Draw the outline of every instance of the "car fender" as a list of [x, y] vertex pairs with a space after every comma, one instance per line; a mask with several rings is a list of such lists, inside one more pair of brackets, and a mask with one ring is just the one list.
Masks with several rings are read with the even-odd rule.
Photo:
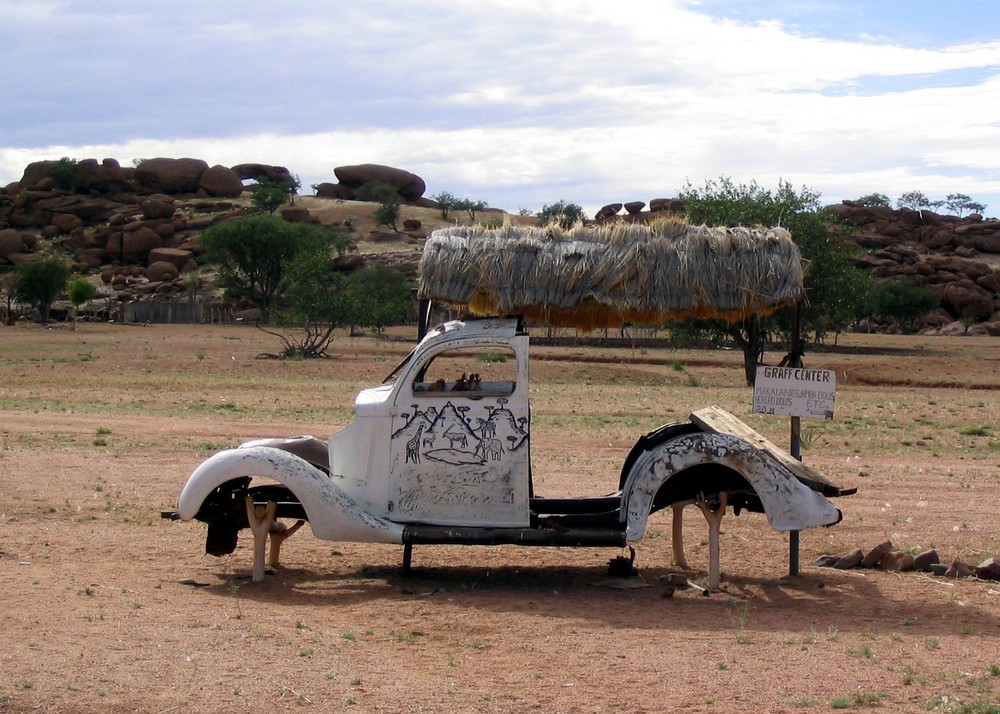
[[773, 455], [736, 436], [711, 431], [684, 435], [659, 445], [638, 458], [626, 478], [623, 488], [623, 505], [621, 518], [627, 522], [626, 536], [629, 541], [641, 540], [657, 492], [672, 477], [693, 466], [704, 464], [716, 464], [725, 466], [739, 473], [756, 492], [771, 526], [780, 531], [800, 530], [811, 527], [833, 525], [841, 520], [843, 514], [821, 494], [805, 485]]
[[289, 488], [301, 502], [315, 536], [321, 539], [363, 542], [402, 543], [402, 526], [379, 517], [363, 509], [332, 482], [327, 475], [298, 456], [277, 448], [260, 446], [246, 446], [219, 452], [202, 463], [190, 476], [180, 495], [178, 513], [181, 520], [189, 520], [195, 517], [206, 497], [214, 490], [226, 482], [248, 476], [258, 476], [270, 478]]

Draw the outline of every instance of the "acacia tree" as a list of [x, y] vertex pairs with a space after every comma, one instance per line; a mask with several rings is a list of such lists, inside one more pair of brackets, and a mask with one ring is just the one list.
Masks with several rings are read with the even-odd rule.
[[891, 199], [884, 193], [875, 192], [875, 193], [866, 194], [854, 200], [854, 203], [860, 206], [871, 207], [891, 207]]
[[456, 206], [458, 200], [454, 195], [449, 192], [441, 192], [430, 197], [434, 201], [438, 204], [443, 219], [448, 219], [449, 213], [452, 208]]
[[875, 316], [886, 321], [897, 321], [905, 332], [911, 332], [916, 321], [938, 307], [941, 301], [934, 292], [907, 279], [898, 279], [882, 282], [874, 289], [872, 302]]
[[[789, 229], [807, 266], [804, 283], [808, 299], [803, 311], [803, 326], [814, 331], [818, 340], [829, 329], [838, 330], [852, 318], [857, 308], [856, 300], [862, 300], [864, 291], [856, 290], [856, 286], [864, 283], [864, 276], [857, 276], [852, 252], [842, 240], [842, 236], [833, 226], [833, 215], [820, 207], [818, 193], [804, 187], [798, 192], [786, 180], [780, 180], [776, 190], [764, 189], [755, 182], [738, 185], [725, 176], [717, 181], [707, 181], [702, 189], [689, 184], [680, 193], [689, 222], [713, 225], [780, 226]], [[757, 367], [776, 330], [788, 330], [790, 317], [783, 320], [753, 316], [732, 324], [709, 323], [706, 328], [724, 332], [743, 350], [746, 384], [753, 386]]]
[[295, 326], [301, 329], [291, 334], [284, 334], [269, 330], [265, 331], [280, 338], [285, 348], [277, 355], [266, 355], [275, 357], [299, 359], [325, 357], [335, 329], [346, 324], [354, 308], [347, 278], [344, 274], [337, 270], [329, 250], [303, 250], [288, 263], [288, 288], [284, 295], [284, 303], [280, 313], [280, 320], [283, 324]]
[[389, 266], [378, 264], [360, 270], [351, 275], [350, 279], [353, 284], [356, 296], [356, 303], [360, 310], [356, 324], [374, 328], [379, 335], [386, 326], [401, 323], [407, 310], [413, 303], [412, 289], [403, 273]]
[[4, 294], [4, 304], [0, 310], [0, 314], [5, 325], [10, 326], [15, 324], [19, 316], [19, 312], [15, 307], [18, 300], [17, 289], [17, 272], [11, 272], [0, 277], [0, 289]]
[[386, 326], [400, 322], [412, 301], [411, 289], [402, 273], [388, 266], [378, 265], [360, 270], [348, 276], [343, 274], [329, 252], [306, 251], [299, 254], [288, 266], [288, 289], [284, 296], [284, 306], [281, 314], [282, 322], [299, 329], [289, 335], [266, 330], [283, 341], [284, 348], [277, 358], [325, 358], [336, 329], [344, 327], [372, 326], [379, 332]]
[[276, 181], [264, 178], [260, 179], [250, 187], [250, 198], [251, 206], [257, 211], [273, 214], [275, 210], [285, 203], [294, 204], [294, 198], [301, 186], [301, 181], [297, 176], [291, 175], [288, 179], [281, 181]]
[[17, 276], [15, 291], [20, 299], [35, 308], [40, 323], [48, 324], [52, 303], [64, 291], [71, 272], [69, 266], [60, 258], [52, 256], [50, 257], [19, 264], [14, 270]]
[[268, 323], [273, 302], [282, 289], [286, 265], [300, 252], [318, 250], [345, 252], [352, 243], [350, 237], [340, 232], [307, 223], [290, 223], [270, 215], [255, 215], [218, 224], [209, 228], [200, 235], [199, 240], [205, 249], [207, 258], [218, 265], [218, 282], [230, 296], [248, 298], [260, 309], [262, 322]]
[[986, 205], [972, 200], [967, 194], [954, 193], [947, 195], [943, 203], [952, 212], [960, 218], [967, 210], [971, 213], [981, 213], [985, 211]]
[[932, 201], [921, 191], [914, 190], [905, 192], [897, 199], [897, 208], [908, 208], [917, 211], [924, 209], [931, 209], [939, 207], [944, 204], [940, 201]]
[[394, 232], [399, 233], [397, 223], [400, 217], [400, 202], [396, 199], [387, 199], [374, 211], [374, 216], [377, 226], [386, 225], [390, 226]]
[[545, 204], [538, 214], [540, 221], [543, 225], [553, 222], [557, 222], [565, 228], [570, 228], [575, 222], [586, 220], [586, 214], [583, 208], [578, 204], [560, 200], [551, 205]]
[[486, 202], [481, 200], [475, 200], [464, 198], [454, 202], [452, 206], [455, 210], [464, 210], [468, 214], [470, 221], [475, 221], [476, 213], [486, 210], [488, 206]]

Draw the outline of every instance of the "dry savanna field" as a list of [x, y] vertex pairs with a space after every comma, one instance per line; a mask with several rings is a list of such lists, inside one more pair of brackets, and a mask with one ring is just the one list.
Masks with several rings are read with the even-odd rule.
[[[637, 549], [638, 588], [608, 587], [607, 564], [618, 550], [496, 547], [416, 547], [412, 577], [401, 576], [402, 547], [318, 541], [306, 528], [284, 545], [282, 565], [259, 584], [249, 582], [250, 538], [223, 559], [204, 555], [204, 526], [161, 520], [159, 511], [173, 509], [188, 474], [211, 453], [249, 438], [310, 433], [324, 438], [350, 421], [356, 391], [378, 383], [409, 349], [415, 330], [400, 331], [394, 340], [340, 337], [327, 361], [256, 360], [278, 347], [276, 339], [248, 326], [134, 326], [81, 324], [77, 331], [24, 324], [0, 330], [0, 621], [5, 642], [0, 652], [0, 711], [99, 712], [363, 711], [368, 712], [817, 712], [874, 707], [889, 711], [1000, 712], [1000, 583], [868, 570], [837, 571], [808, 565], [819, 556], [869, 548], [888, 538], [901, 551], [937, 549], [943, 559], [977, 563], [1000, 552], [1000, 354], [997, 339], [843, 335], [839, 350], [807, 354], [806, 367], [837, 369], [839, 385], [834, 421], [804, 421], [804, 460], [857, 495], [836, 500], [844, 522], [801, 534], [801, 575], [787, 577], [788, 540], [757, 514], [727, 515], [722, 522], [722, 590], [706, 597], [689, 588], [668, 597], [670, 521], [661, 513]], [[704, 406], [719, 404], [779, 444], [787, 444], [788, 419], [755, 417], [736, 352], [563, 345], [532, 348], [533, 468], [537, 494], [549, 496], [596, 495], [614, 491], [623, 459], [637, 436]], [[708, 560], [706, 521], [688, 508], [684, 528], [692, 579], [701, 583]]]

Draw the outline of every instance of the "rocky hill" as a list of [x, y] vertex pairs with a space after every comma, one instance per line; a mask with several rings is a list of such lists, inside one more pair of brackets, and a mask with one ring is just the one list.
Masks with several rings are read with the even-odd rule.
[[878, 279], [906, 278], [935, 292], [941, 300], [941, 310], [924, 322], [932, 329], [940, 329], [950, 324], [949, 330], [972, 334], [1000, 334], [1000, 222], [995, 219], [985, 220], [977, 214], [961, 218], [924, 211], [859, 206], [852, 201], [830, 207], [845, 221], [854, 226], [853, 240], [866, 251], [857, 263]]
[[[158, 158], [144, 161], [134, 168], [121, 167], [114, 159], [79, 161], [71, 190], [59, 188], [50, 168], [60, 162], [37, 162], [27, 166], [21, 180], [0, 190], [0, 272], [37, 258], [43, 248], [68, 254], [77, 270], [99, 281], [106, 302], [184, 301], [199, 293], [213, 315], [250, 307], [230, 304], [220, 298], [209, 274], [199, 268], [197, 235], [211, 225], [250, 212], [245, 182], [262, 180], [286, 181], [295, 179], [285, 167], [262, 164], [210, 166], [202, 160]], [[856, 227], [853, 239], [864, 251], [858, 264], [879, 279], [907, 278], [936, 292], [942, 308], [925, 322], [929, 329], [1000, 335], [1000, 222], [975, 215], [961, 218], [922, 211], [861, 206], [847, 201], [832, 207], [841, 219]], [[427, 234], [464, 217], [453, 214], [446, 220], [435, 203], [424, 197], [425, 183], [419, 176], [391, 167], [367, 164], [335, 168], [338, 181], [316, 185], [316, 196], [304, 196], [279, 211], [284, 219], [338, 226], [353, 233], [359, 250], [343, 259], [347, 270], [375, 261], [387, 263], [413, 277]], [[358, 188], [373, 180], [389, 184], [397, 190], [401, 205], [401, 233], [379, 228], [373, 216], [378, 204], [355, 200]], [[684, 207], [677, 199], [653, 199], [648, 206], [642, 201], [607, 205], [598, 213], [598, 220], [643, 220]], [[510, 220], [533, 221], [530, 217], [508, 216]]]

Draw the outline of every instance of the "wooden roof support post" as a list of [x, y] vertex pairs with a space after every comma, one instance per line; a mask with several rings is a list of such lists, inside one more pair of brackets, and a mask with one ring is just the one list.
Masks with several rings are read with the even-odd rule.
[[432, 306], [432, 301], [421, 297], [418, 301], [418, 341], [422, 340], [426, 335], [429, 330], [429, 325], [430, 313]]
[[[801, 297], [795, 304], [795, 309], [792, 338], [791, 359], [788, 366], [802, 368], [802, 356], [804, 349], [801, 333], [802, 311], [802, 302]], [[800, 531], [789, 531], [789, 576], [797, 576], [799, 572]], [[796, 459], [801, 461], [801, 418], [793, 415], [790, 419], [790, 453]]]
[[685, 557], [683, 539], [683, 513], [684, 503], [674, 503], [672, 506], [672, 543], [674, 563], [677, 567], [684, 569], [688, 569], [688, 564]]

